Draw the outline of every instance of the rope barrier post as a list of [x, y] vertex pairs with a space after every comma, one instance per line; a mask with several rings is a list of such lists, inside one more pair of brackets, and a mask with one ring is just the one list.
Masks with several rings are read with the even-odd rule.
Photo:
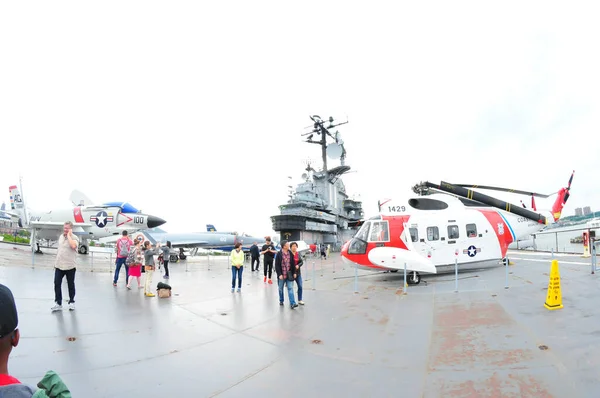
[[591, 242], [591, 274], [595, 274], [596, 268], [596, 249], [595, 244], [592, 237]]
[[357, 294], [358, 292], [358, 275], [357, 271], [358, 269], [358, 265], [356, 262], [355, 264], [355, 276], [354, 293]]
[[407, 294], [407, 264], [408, 263], [404, 262], [404, 278], [403, 293], [406, 294]]
[[455, 258], [455, 292], [458, 292], [458, 260], [459, 259]]
[[315, 287], [316, 276], [315, 273], [315, 262], [313, 259], [312, 266], [313, 264], [312, 271], [312, 280], [313, 290], [317, 289]]
[[92, 251], [90, 251], [91, 257], [91, 272], [94, 272], [93, 268], [94, 260], [94, 252]]
[[505, 289], [507, 289], [509, 288], [508, 283], [508, 268], [509, 262], [508, 258], [505, 258], [504, 262], [505, 264]]

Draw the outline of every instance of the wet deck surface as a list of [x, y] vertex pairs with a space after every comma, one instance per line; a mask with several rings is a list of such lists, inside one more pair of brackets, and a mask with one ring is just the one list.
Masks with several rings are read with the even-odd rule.
[[[314, 285], [311, 259], [304, 270], [305, 306], [292, 310], [287, 306], [279, 307], [277, 286], [264, 284], [261, 275], [244, 268], [242, 293], [230, 293], [231, 272], [225, 258], [196, 257], [170, 266], [174, 296], [169, 299], [145, 298], [140, 290], [128, 291], [123, 284], [124, 270], [118, 287], [113, 287], [108, 255], [94, 254], [94, 272], [90, 272], [90, 256], [81, 256], [76, 278], [76, 311], [50, 312], [53, 300], [53, 250], [35, 257], [35, 268], [31, 266], [31, 254], [0, 243], [0, 282], [8, 285], [16, 296], [20, 319], [21, 341], [10, 358], [9, 371], [24, 382], [35, 384], [49, 368], [59, 372], [76, 397], [260, 396], [447, 397], [597, 397], [600, 384], [600, 274], [590, 275], [590, 259], [579, 256], [555, 256], [559, 259], [564, 309], [550, 311], [544, 308], [550, 269], [550, 254], [513, 251], [507, 290], [504, 267], [460, 272], [457, 293], [453, 274], [424, 277], [424, 282], [402, 294], [403, 274], [358, 272], [358, 294], [354, 294], [354, 269], [343, 266], [337, 253], [326, 261], [315, 260]], [[67, 297], [66, 280], [63, 286], [63, 297]], [[153, 286], [161, 279], [156, 271]]]

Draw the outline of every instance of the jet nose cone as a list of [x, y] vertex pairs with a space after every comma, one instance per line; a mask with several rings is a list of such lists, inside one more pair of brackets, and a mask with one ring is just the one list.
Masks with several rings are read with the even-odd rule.
[[158, 217], [150, 215], [148, 218], [147, 225], [149, 229], [154, 228], [164, 224], [166, 221]]

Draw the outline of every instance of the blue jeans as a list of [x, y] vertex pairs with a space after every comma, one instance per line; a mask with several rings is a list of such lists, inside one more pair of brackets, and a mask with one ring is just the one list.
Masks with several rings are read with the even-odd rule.
[[280, 303], [284, 303], [283, 290], [284, 284], [288, 285], [287, 286], [288, 294], [290, 305], [294, 305], [296, 304], [294, 296], [293, 287], [293, 281], [290, 281], [286, 279], [282, 280], [278, 278], [279, 296]]
[[241, 288], [242, 281], [243, 265], [238, 268], [236, 266], [232, 266], [232, 289], [236, 287], [235, 286], [236, 276], [238, 279], [238, 288]]
[[129, 266], [125, 264], [126, 258], [117, 258], [116, 261], [116, 268], [114, 278], [112, 282], [116, 284], [118, 280], [120, 271], [122, 265], [125, 265], [126, 280], [126, 284], [128, 282], [129, 272]]
[[296, 282], [296, 283], [298, 287], [298, 300], [301, 301], [302, 301], [303, 288], [303, 283], [301, 275], [297, 275]]

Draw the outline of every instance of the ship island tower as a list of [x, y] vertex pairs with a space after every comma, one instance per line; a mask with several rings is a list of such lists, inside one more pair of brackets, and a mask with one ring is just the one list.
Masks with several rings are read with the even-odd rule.
[[[315, 115], [310, 117], [313, 122], [312, 130], [301, 135], [307, 136], [306, 142], [321, 146], [322, 170], [316, 171], [309, 162], [302, 176], [303, 181], [295, 188], [286, 204], [279, 206], [280, 214], [271, 217], [274, 231], [279, 232], [281, 240], [290, 240], [303, 241], [309, 244], [330, 244], [333, 251], [339, 251], [343, 243], [354, 236], [364, 215], [361, 201], [350, 199], [342, 179], [342, 175], [349, 172], [350, 166], [345, 165], [346, 153], [343, 141], [337, 127], [349, 122], [334, 123], [334, 119], [330, 117], [326, 121]], [[335, 160], [339, 159], [341, 165], [328, 169], [327, 162], [328, 158]]]

